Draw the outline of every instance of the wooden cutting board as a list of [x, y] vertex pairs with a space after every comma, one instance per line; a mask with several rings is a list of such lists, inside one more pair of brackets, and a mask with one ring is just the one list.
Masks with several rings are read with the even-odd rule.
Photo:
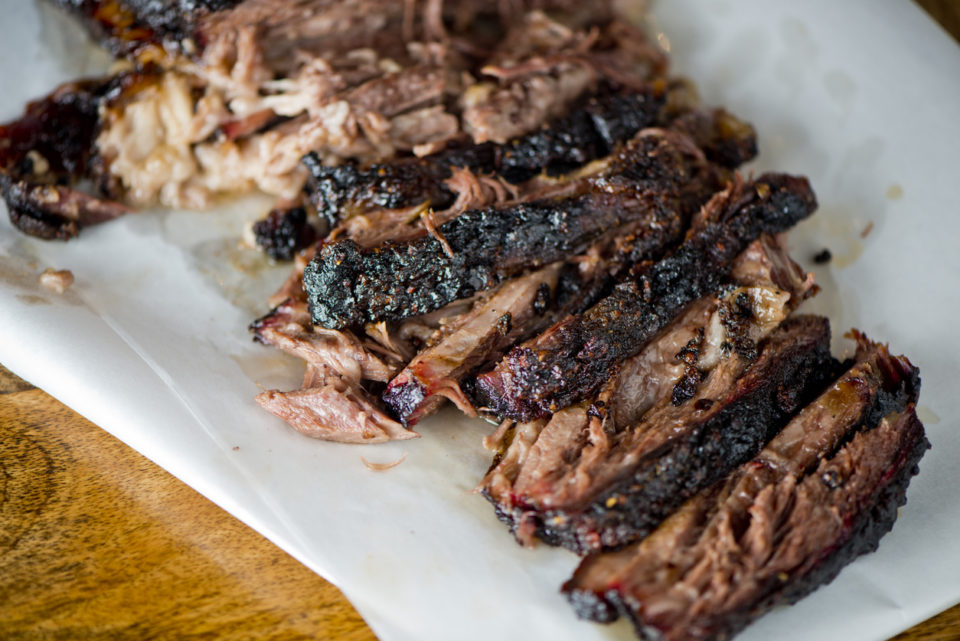
[[[327, 639], [335, 641], [368, 641], [376, 638], [339, 590], [310, 571], [225, 512], [99, 428], [0, 366], [0, 640], [165, 639], [217, 641]], [[960, 609], [959, 605], [895, 638], [899, 641], [955, 641], [960, 638]], [[918, 0], [954, 36], [960, 37], [960, 0]]]

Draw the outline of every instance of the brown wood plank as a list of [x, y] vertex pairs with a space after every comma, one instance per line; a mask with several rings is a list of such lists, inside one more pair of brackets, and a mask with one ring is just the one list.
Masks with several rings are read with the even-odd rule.
[[956, 0], [916, 0], [916, 2], [932, 16], [949, 33], [956, 39], [960, 41], [960, 1]]
[[308, 640], [369, 641], [376, 638], [340, 592], [257, 534], [157, 466], [42, 392], [0, 369], [0, 429], [0, 638], [6, 641], [52, 639]]

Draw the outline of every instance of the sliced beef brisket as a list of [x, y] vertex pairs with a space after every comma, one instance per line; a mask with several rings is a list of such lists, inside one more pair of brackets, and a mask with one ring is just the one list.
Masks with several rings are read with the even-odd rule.
[[853, 366], [804, 410], [755, 458], [726, 479], [690, 500], [646, 540], [621, 550], [588, 556], [564, 589], [580, 616], [607, 622], [622, 614], [631, 619], [642, 637], [678, 641], [728, 638], [776, 604], [793, 602], [836, 575], [843, 566], [858, 555], [875, 549], [880, 537], [891, 528], [916, 464], [929, 445], [913, 409], [920, 388], [917, 370], [903, 357], [892, 357], [885, 347], [858, 335], [858, 351]]
[[715, 188], [717, 176], [699, 160], [695, 149], [674, 135], [658, 131], [644, 132], [618, 154], [604, 173], [579, 180], [573, 195], [518, 203], [514, 205], [469, 211], [440, 226], [432, 236], [363, 251], [353, 241], [345, 240], [324, 245], [304, 272], [304, 286], [308, 293], [314, 322], [324, 327], [340, 328], [422, 314], [495, 285], [521, 272], [581, 253], [600, 237], [630, 223], [645, 221], [651, 228], [668, 219], [683, 218]]
[[716, 291], [729, 272], [733, 259], [760, 234], [785, 231], [814, 211], [816, 199], [806, 179], [782, 174], [765, 174], [746, 187], [725, 195], [691, 230], [683, 244], [659, 262], [641, 268], [636, 276], [618, 285], [612, 294], [582, 314], [565, 319], [537, 338], [512, 349], [496, 367], [478, 378], [478, 388], [483, 402], [493, 413], [518, 420], [530, 420], [581, 401], [595, 393], [614, 367], [639, 351], [692, 301]]
[[832, 363], [829, 353], [829, 330], [825, 320], [805, 317], [788, 321], [765, 341], [758, 360], [750, 366], [741, 356], [731, 357], [708, 373], [693, 399], [678, 407], [666, 402], [651, 409], [639, 423], [615, 435], [589, 434], [577, 460], [561, 469], [560, 478], [537, 479], [528, 485], [509, 513], [499, 509], [501, 518], [551, 544], [562, 545], [580, 553], [620, 546], [645, 536], [685, 500], [754, 455], [811, 395], [818, 391], [825, 372], [831, 371]]
[[[495, 444], [501, 453], [479, 488], [496, 507], [499, 515], [509, 524], [520, 542], [529, 545], [543, 528], [545, 506], [565, 502], [564, 487], [574, 494], [593, 491], [592, 481], [600, 482], [607, 455], [637, 433], [649, 430], [649, 424], [672, 416], [678, 421], [692, 420], [710, 401], [702, 401], [699, 409], [684, 401], [677, 403], [677, 388], [683, 384], [693, 399], [700, 391], [701, 383], [712, 385], [715, 391], [705, 395], [715, 399], [718, 389], [731, 384], [756, 355], [756, 346], [816, 289], [810, 276], [792, 262], [773, 237], [763, 236], [744, 251], [734, 263], [730, 280], [722, 293], [697, 300], [642, 351], [616, 368], [593, 399], [556, 412], [549, 420], [541, 419], [516, 426]], [[739, 307], [738, 324], [728, 323], [728, 310]], [[719, 367], [720, 373], [705, 381], [710, 373]]]

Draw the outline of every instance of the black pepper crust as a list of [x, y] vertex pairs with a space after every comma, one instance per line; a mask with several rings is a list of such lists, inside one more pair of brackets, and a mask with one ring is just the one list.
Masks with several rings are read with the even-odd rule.
[[543, 335], [543, 339], [515, 347], [494, 369], [478, 378], [478, 392], [483, 403], [492, 413], [521, 421], [528, 421], [556, 411], [586, 398], [594, 393], [618, 363], [636, 353], [691, 302], [718, 289], [729, 272], [732, 261], [745, 247], [762, 233], [781, 233], [814, 212], [816, 199], [807, 179], [783, 174], [764, 174], [756, 180], [716, 218], [692, 231], [682, 245], [665, 258], [640, 270], [637, 277], [619, 284], [610, 295], [582, 314], [564, 320]]
[[[830, 325], [825, 318], [803, 316], [789, 319], [769, 337], [759, 358], [740, 379], [731, 393], [703, 412], [692, 407], [682, 431], [655, 451], [643, 453], [637, 465], [625, 469], [622, 478], [606, 488], [597, 488], [588, 504], [545, 511], [536, 515], [537, 537], [552, 545], [560, 545], [580, 554], [619, 547], [646, 537], [666, 517], [693, 495], [723, 478], [736, 467], [753, 457], [790, 419], [796, 412], [820, 392], [837, 369], [837, 362], [830, 356]], [[531, 513], [521, 505], [507, 515], [498, 505], [498, 516], [512, 527]]]
[[684, 219], [717, 187], [717, 172], [705, 170], [703, 162], [658, 134], [638, 138], [622, 150], [607, 173], [581, 181], [578, 195], [533, 201], [500, 208], [492, 207], [469, 211], [440, 226], [438, 231], [452, 250], [452, 256], [435, 236], [428, 236], [365, 250], [349, 239], [325, 244], [305, 269], [304, 282], [314, 322], [326, 328], [339, 329], [382, 320], [394, 320], [425, 313], [494, 286], [515, 274], [581, 253], [602, 235], [639, 220], [648, 221], [654, 236], [663, 228], [677, 228], [663, 221]]
[[[844, 567], [860, 556], [876, 551], [883, 536], [892, 530], [901, 507], [907, 503], [906, 493], [911, 479], [919, 473], [919, 461], [931, 446], [911, 404], [898, 420], [893, 437], [899, 440], [900, 449], [895, 459], [886, 461], [888, 467], [879, 485], [872, 487], [858, 486], [854, 510], [845, 509], [838, 499], [837, 516], [846, 523], [838, 539], [822, 542], [821, 556], [810, 559], [800, 571], [756, 582], [756, 601], [744, 603], [742, 608], [719, 617], [711, 617], [708, 611], [697, 620], [697, 639], [730, 639], [751, 623], [775, 607], [794, 603], [836, 578]], [[579, 616], [602, 622], [610, 622], [621, 616], [630, 619], [640, 639], [661, 639], [659, 631], [647, 625], [632, 607], [629, 596], [612, 589], [602, 596], [585, 591], [569, 591], [566, 596]], [[843, 485], [832, 486], [823, 476], [839, 475], [838, 467], [843, 465], [832, 460], [824, 463], [814, 476], [805, 477], [804, 483], [820, 482], [828, 489], [827, 501], [844, 492]], [[844, 470], [849, 474], [857, 475], [858, 470]], [[879, 438], [879, 434], [871, 433], [869, 438]]]

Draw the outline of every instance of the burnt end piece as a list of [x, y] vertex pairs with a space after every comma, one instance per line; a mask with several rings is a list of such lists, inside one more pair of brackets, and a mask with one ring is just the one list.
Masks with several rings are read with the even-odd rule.
[[6, 202], [12, 223], [25, 233], [39, 238], [65, 240], [76, 236], [80, 227], [116, 217], [128, 210], [118, 204], [93, 198], [72, 189], [68, 186], [88, 173], [99, 124], [99, 108], [103, 101], [121, 93], [139, 78], [139, 74], [125, 74], [112, 78], [76, 82], [62, 85], [47, 97], [29, 104], [19, 119], [0, 126], [0, 194]]
[[672, 122], [670, 126], [696, 140], [710, 160], [725, 167], [735, 168], [757, 157], [758, 150], [756, 134], [752, 126], [744, 122], [722, 109], [696, 110], [682, 115]]
[[692, 301], [714, 292], [722, 283], [734, 258], [762, 233], [776, 233], [786, 230], [815, 211], [816, 201], [807, 179], [783, 174], [765, 174], [759, 178], [717, 218], [691, 233], [681, 246], [663, 259], [641, 271], [638, 277], [617, 286], [612, 294], [581, 315], [568, 318], [549, 330], [540, 338], [516, 347], [491, 371], [478, 377], [478, 390], [482, 401], [494, 414], [520, 421], [529, 421], [568, 406], [593, 394], [617, 364], [636, 353]]
[[435, 209], [444, 209], [452, 204], [455, 195], [442, 182], [451, 177], [450, 167], [429, 160], [407, 159], [391, 163], [373, 165], [364, 169], [352, 164], [326, 166], [315, 152], [311, 152], [304, 157], [302, 161], [309, 174], [306, 192], [320, 215], [326, 219], [331, 228], [355, 214], [376, 209], [396, 209], [426, 203]]
[[830, 334], [828, 320], [815, 317], [798, 317], [787, 321], [769, 338], [763, 353], [738, 382], [729, 398], [718, 400], [704, 420], [692, 414], [689, 427], [655, 451], [643, 454], [640, 463], [621, 479], [595, 496], [589, 505], [580, 510], [548, 510], [541, 516], [536, 535], [550, 544], [561, 545], [579, 553], [619, 547], [645, 537], [690, 497], [724, 477], [736, 467], [752, 458], [787, 422], [796, 412], [818, 393], [836, 370], [836, 362], [829, 354]]
[[311, 245], [316, 239], [316, 231], [308, 222], [306, 210], [302, 207], [297, 206], [289, 208], [277, 208], [273, 210], [263, 219], [256, 222], [253, 226], [253, 231], [258, 247], [274, 260], [283, 261], [289, 261], [293, 259], [297, 251]]

